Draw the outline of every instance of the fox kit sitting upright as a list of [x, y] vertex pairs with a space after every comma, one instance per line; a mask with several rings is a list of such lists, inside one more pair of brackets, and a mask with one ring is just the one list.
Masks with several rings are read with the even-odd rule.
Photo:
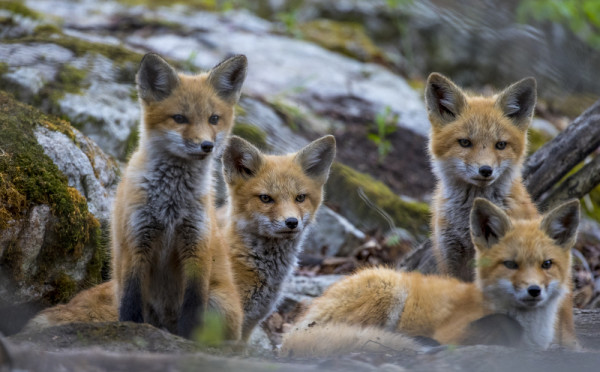
[[531, 122], [536, 102], [536, 84], [534, 78], [526, 78], [510, 86], [496, 96], [490, 97], [471, 96], [466, 94], [450, 80], [440, 74], [432, 73], [428, 78], [425, 95], [429, 118], [432, 126], [430, 137], [430, 151], [434, 173], [439, 180], [433, 200], [432, 241], [439, 272], [470, 282], [474, 279], [473, 257], [474, 249], [470, 237], [468, 216], [475, 198], [483, 197], [502, 207], [509, 215], [524, 218], [534, 218], [539, 214], [522, 182], [521, 171], [527, 148], [527, 130]]
[[472, 240], [476, 249], [476, 283], [465, 283], [454, 278], [424, 275], [416, 272], [403, 272], [382, 268], [366, 269], [336, 283], [312, 304], [297, 327], [283, 339], [282, 353], [296, 357], [337, 354], [360, 350], [371, 340], [392, 349], [415, 348], [414, 343], [401, 335], [430, 337], [444, 344], [463, 344], [472, 342], [471, 335], [472, 325], [492, 314], [505, 314], [517, 321], [522, 329], [522, 342], [529, 347], [546, 349], [553, 341], [560, 303], [569, 292], [571, 249], [575, 241], [579, 218], [579, 202], [573, 201], [561, 205], [542, 218], [526, 219], [511, 219], [503, 210], [484, 199], [477, 198], [470, 217]]
[[244, 312], [242, 339], [246, 341], [256, 325], [272, 312], [279, 300], [282, 284], [290, 275], [296, 264], [303, 240], [322, 201], [324, 185], [328, 177], [331, 164], [335, 156], [335, 140], [333, 136], [326, 136], [311, 143], [296, 153], [278, 156], [261, 154], [259, 150], [245, 140], [233, 136], [223, 155], [224, 176], [228, 186], [230, 197], [227, 233], [235, 279], [241, 296]]
[[241, 87], [246, 75], [247, 61], [244, 56], [235, 56], [224, 61], [207, 73], [191, 76], [179, 74], [162, 58], [154, 54], [147, 54], [142, 60], [136, 79], [142, 110], [139, 147], [130, 160], [118, 188], [111, 223], [113, 258], [113, 274], [119, 320], [149, 323], [188, 338], [193, 329], [201, 323], [207, 307], [222, 314], [226, 319], [226, 338], [239, 339], [242, 315], [239, 296], [233, 281], [227, 250], [217, 228], [212, 198], [213, 166], [215, 152], [222, 151], [234, 121], [234, 106], [239, 99]]

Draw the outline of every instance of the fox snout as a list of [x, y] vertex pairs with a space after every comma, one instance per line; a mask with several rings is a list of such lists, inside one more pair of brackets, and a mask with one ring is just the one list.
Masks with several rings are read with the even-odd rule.
[[212, 152], [212, 151], [214, 147], [214, 143], [210, 141], [203, 141], [200, 145], [201, 148], [203, 152], [208, 153]]
[[493, 168], [487, 165], [484, 165], [479, 167], [479, 171], [478, 171], [481, 176], [486, 178], [492, 176], [493, 172]]
[[288, 228], [293, 229], [295, 229], [298, 225], [298, 219], [294, 217], [290, 217], [290, 218], [285, 219], [285, 224]]

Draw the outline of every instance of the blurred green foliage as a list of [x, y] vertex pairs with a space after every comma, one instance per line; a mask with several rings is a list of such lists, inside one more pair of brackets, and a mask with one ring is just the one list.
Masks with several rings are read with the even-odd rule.
[[596, 0], [524, 0], [519, 5], [517, 11], [517, 17], [520, 22], [527, 22], [533, 20], [539, 22], [554, 22], [562, 24], [566, 26], [575, 34], [591, 46], [600, 49], [600, 1]]
[[375, 118], [374, 128], [375, 132], [371, 132], [366, 137], [378, 147], [378, 160], [380, 163], [384, 161], [386, 157], [393, 148], [390, 139], [389, 141], [389, 136], [397, 130], [396, 123], [398, 119], [398, 114], [394, 114], [389, 106], [387, 106], [384, 111], [377, 114]]

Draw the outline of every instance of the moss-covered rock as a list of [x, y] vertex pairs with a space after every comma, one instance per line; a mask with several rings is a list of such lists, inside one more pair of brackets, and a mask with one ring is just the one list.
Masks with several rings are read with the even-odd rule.
[[[428, 234], [430, 213], [428, 207], [425, 203], [405, 201], [399, 197], [384, 184], [343, 164], [333, 163], [330, 176], [326, 186], [326, 202], [336, 209], [353, 223], [360, 227], [367, 229], [381, 228], [383, 230], [391, 229], [391, 224], [377, 209], [379, 208], [390, 217], [396, 227], [404, 228], [416, 238], [421, 239]], [[361, 197], [359, 190], [362, 190], [368, 201]]]
[[253, 125], [245, 123], [237, 123], [234, 127], [232, 133], [236, 135], [245, 139], [263, 151], [269, 151], [270, 147], [267, 142], [267, 134], [261, 129]]
[[98, 263], [106, 254], [101, 243], [101, 231], [99, 222], [89, 210], [86, 198], [74, 188], [69, 186], [68, 180], [38, 142], [36, 133], [39, 129], [71, 133], [66, 122], [46, 115], [13, 99], [9, 94], [0, 91], [0, 182], [0, 251], [3, 273], [8, 279], [0, 284], [8, 295], [2, 298], [3, 304], [43, 299], [51, 303], [68, 300], [77, 290], [100, 281], [102, 267]]
[[328, 49], [351, 57], [363, 61], [381, 61], [384, 57], [381, 51], [366, 34], [363, 26], [358, 23], [336, 21], [325, 19], [318, 19], [298, 25], [303, 37]]

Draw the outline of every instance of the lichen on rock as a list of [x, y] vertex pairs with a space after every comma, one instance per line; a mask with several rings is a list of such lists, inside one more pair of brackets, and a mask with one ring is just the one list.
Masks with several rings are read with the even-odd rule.
[[[101, 281], [101, 269], [96, 262], [103, 259], [105, 253], [100, 243], [101, 232], [99, 220], [88, 210], [88, 204], [84, 196], [69, 184], [68, 180], [38, 142], [35, 133], [39, 128], [64, 127], [65, 123], [16, 101], [8, 93], [0, 92], [0, 196], [0, 251], [3, 275], [9, 279], [1, 283], [2, 303], [7, 304], [35, 300], [44, 300], [50, 303], [68, 300], [77, 290]], [[88, 265], [94, 265], [94, 270], [88, 270]]]

